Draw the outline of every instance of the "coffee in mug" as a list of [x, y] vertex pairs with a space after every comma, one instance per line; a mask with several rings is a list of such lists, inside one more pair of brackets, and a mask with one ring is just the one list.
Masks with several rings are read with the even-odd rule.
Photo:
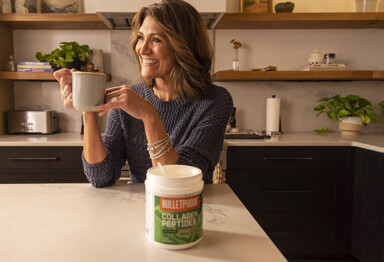
[[73, 105], [76, 110], [83, 111], [98, 111], [93, 107], [104, 104], [105, 95], [106, 89], [106, 81], [107, 77], [105, 73], [91, 72], [83, 72], [77, 71], [72, 73], [72, 93]]

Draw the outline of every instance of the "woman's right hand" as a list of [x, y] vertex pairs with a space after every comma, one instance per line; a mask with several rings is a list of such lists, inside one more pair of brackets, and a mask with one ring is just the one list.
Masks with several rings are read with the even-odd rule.
[[62, 69], [54, 72], [54, 76], [56, 79], [60, 84], [60, 91], [62, 98], [63, 103], [65, 107], [70, 109], [74, 109], [72, 101], [72, 72], [73, 72], [77, 71], [74, 69], [68, 70], [70, 69]]

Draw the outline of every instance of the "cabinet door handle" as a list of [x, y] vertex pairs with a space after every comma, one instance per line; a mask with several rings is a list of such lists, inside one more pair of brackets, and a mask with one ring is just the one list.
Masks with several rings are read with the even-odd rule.
[[45, 160], [54, 161], [59, 159], [59, 157], [10, 157], [7, 159], [17, 161], [38, 161]]
[[311, 191], [309, 190], [262, 190], [263, 193], [311, 193]]
[[313, 157], [264, 157], [264, 160], [313, 160]]
[[305, 232], [267, 232], [268, 235], [288, 235], [286, 236], [293, 235], [291, 236], [298, 235], [309, 235]]

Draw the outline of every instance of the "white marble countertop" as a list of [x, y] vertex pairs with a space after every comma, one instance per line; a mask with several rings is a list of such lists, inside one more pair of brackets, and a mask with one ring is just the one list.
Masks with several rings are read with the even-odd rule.
[[55, 134], [43, 135], [36, 134], [20, 135], [0, 135], [0, 146], [83, 146], [83, 136], [78, 132], [60, 132]]
[[[320, 134], [313, 132], [299, 132], [295, 133], [288, 133], [278, 136], [274, 136], [268, 139], [226, 139], [224, 145], [224, 150], [228, 146], [353, 146], [367, 149], [379, 152], [384, 153], [384, 134], [361, 134], [356, 137], [341, 137], [340, 133]], [[83, 146], [82, 141], [83, 137], [81, 134], [72, 132], [65, 132], [49, 135], [0, 135], [0, 146]]]
[[277, 136], [273, 136], [267, 139], [226, 139], [225, 141], [224, 150], [229, 146], [351, 146], [368, 149], [374, 151], [384, 153], [384, 134], [361, 134], [355, 137], [343, 137], [338, 133], [320, 134], [313, 132], [300, 132], [296, 133], [289, 133]]
[[149, 242], [145, 235], [145, 197], [143, 184], [121, 184], [105, 188], [97, 189], [88, 184], [0, 184], [0, 248], [1, 260], [9, 262], [20, 261], [36, 262], [47, 261], [63, 262], [90, 261], [95, 262], [115, 261], [178, 262], [213, 261], [261, 261], [276, 262], [287, 261], [236, 196], [226, 184], [204, 186], [203, 225], [204, 235], [200, 243], [190, 249], [174, 251], [162, 249]]

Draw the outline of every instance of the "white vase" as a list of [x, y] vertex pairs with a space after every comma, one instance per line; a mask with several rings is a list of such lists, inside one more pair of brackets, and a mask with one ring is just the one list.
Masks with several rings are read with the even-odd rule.
[[375, 12], [378, 0], [356, 0], [356, 11], [359, 12]]
[[232, 69], [235, 71], [239, 71], [239, 60], [238, 59], [234, 59], [232, 65]]

